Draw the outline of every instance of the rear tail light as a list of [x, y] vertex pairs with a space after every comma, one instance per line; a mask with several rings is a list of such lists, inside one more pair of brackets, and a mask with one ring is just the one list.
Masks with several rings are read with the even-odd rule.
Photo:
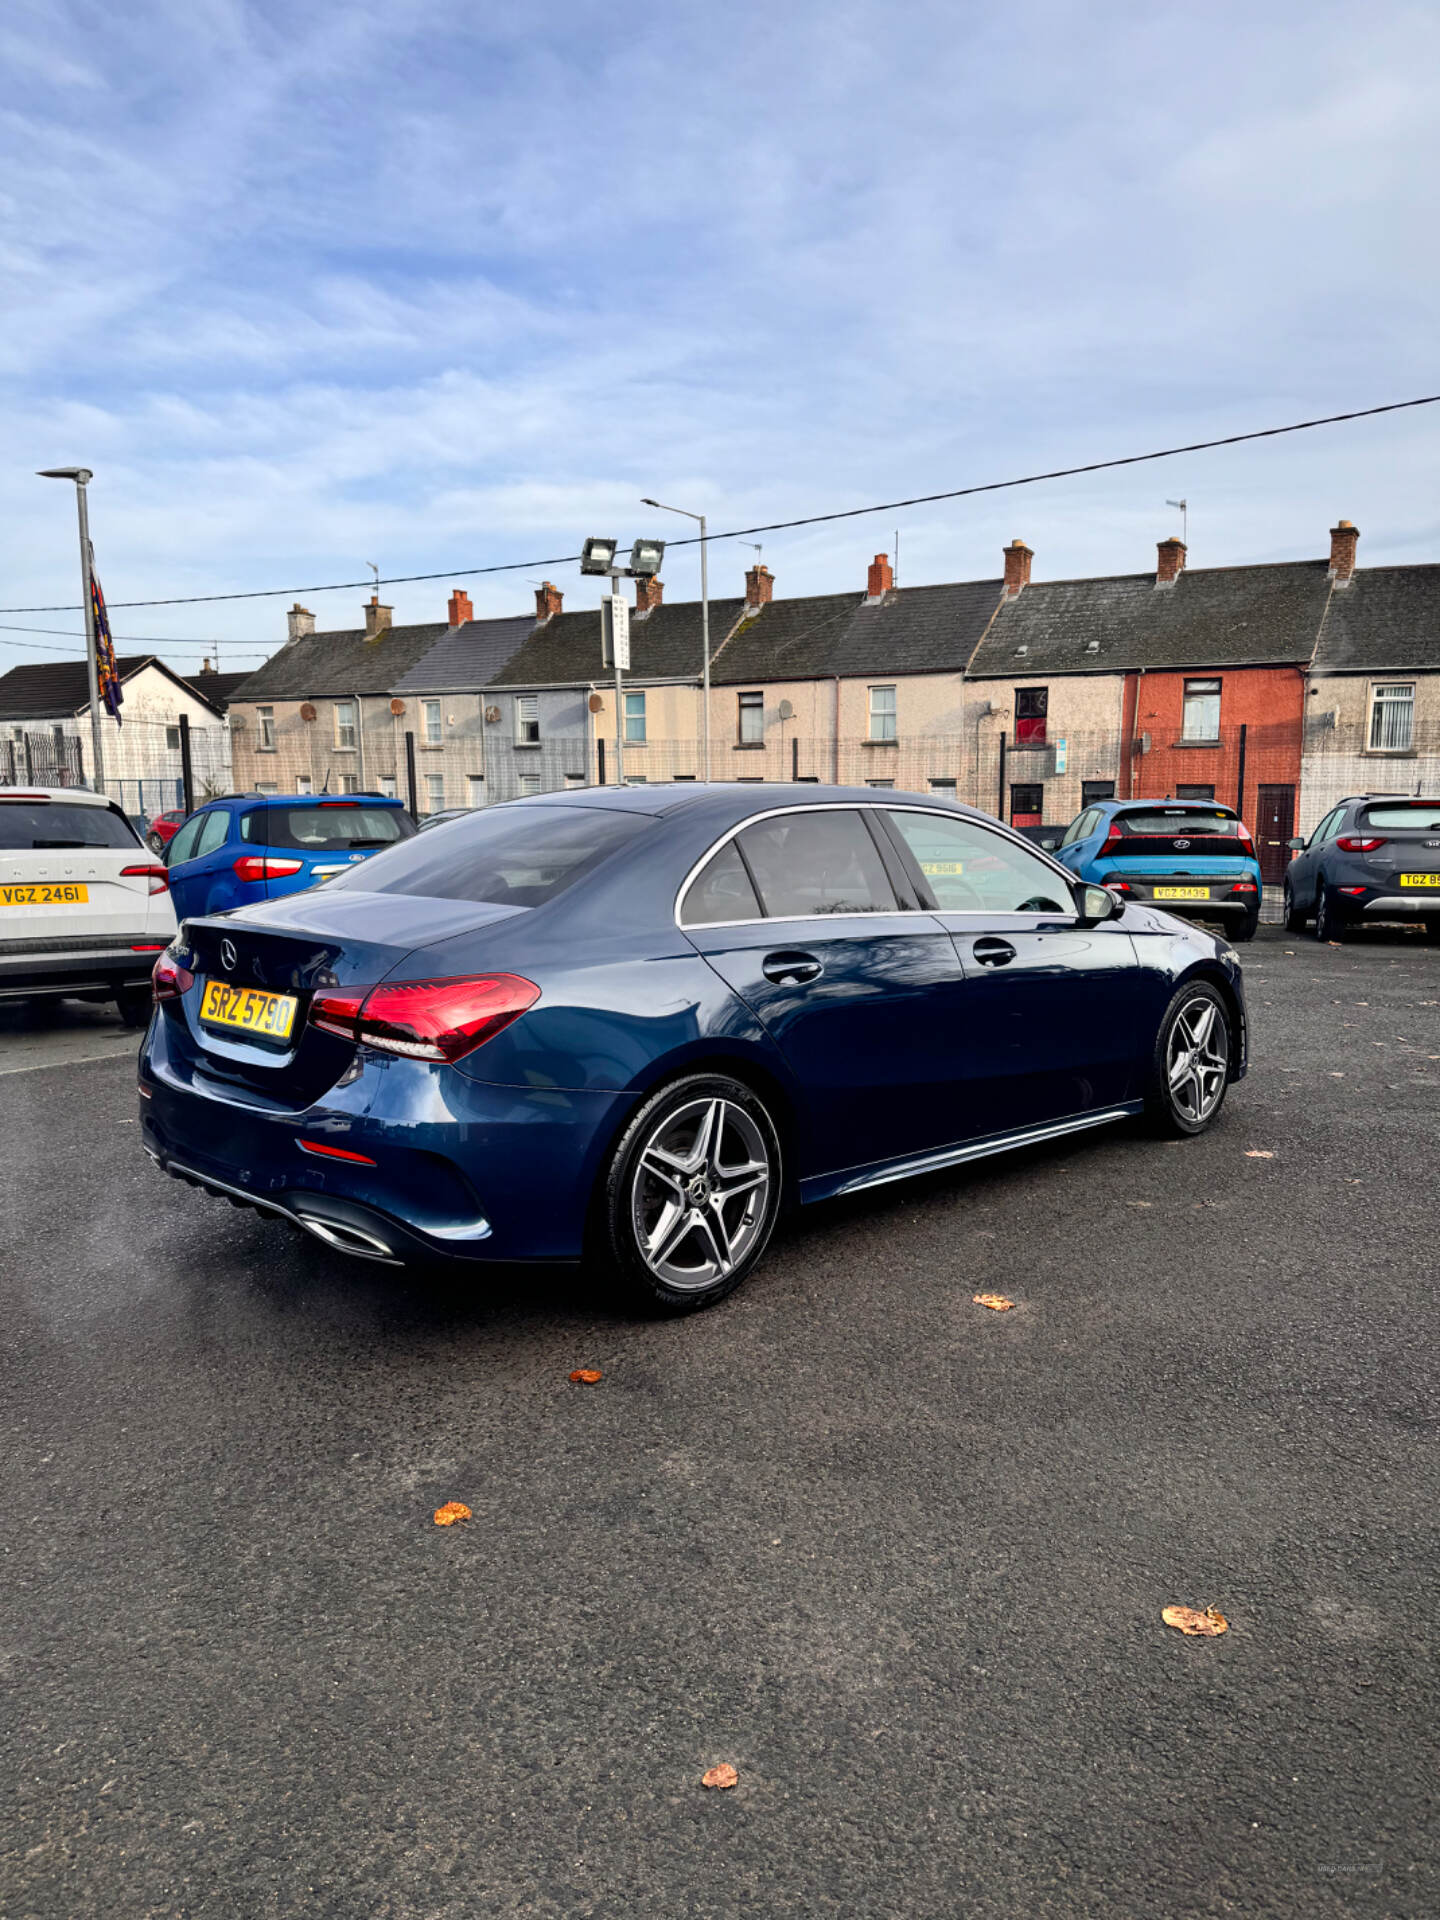
[[1351, 896], [1360, 896], [1366, 893], [1369, 889], [1364, 886], [1350, 886], [1338, 888], [1338, 891], [1343, 894]]
[[1231, 889], [1231, 893], [1245, 893], [1257, 891], [1255, 883], [1247, 880], [1234, 883]]
[[317, 1028], [383, 1051], [423, 1060], [452, 1062], [479, 1048], [523, 1014], [539, 997], [541, 989], [521, 976], [501, 973], [432, 980], [390, 983], [338, 993], [317, 993], [312, 999], [308, 1020]]
[[167, 869], [161, 865], [148, 863], [128, 866], [121, 870], [121, 877], [147, 877], [149, 882], [148, 890], [151, 895], [167, 892], [169, 884]]
[[152, 993], [155, 1003], [178, 999], [195, 984], [195, 975], [188, 969], [182, 966], [172, 952], [168, 949], [161, 954], [152, 972]]
[[296, 859], [285, 859], [267, 856], [243, 856], [234, 862], [234, 872], [241, 881], [249, 883], [275, 878], [292, 876], [303, 869], [303, 861]]
[[1098, 857], [1104, 857], [1112, 853], [1120, 843], [1123, 836], [1118, 824], [1112, 824], [1105, 840], [1099, 850]]
[[1242, 822], [1236, 822], [1236, 837], [1246, 845], [1253, 846], [1253, 841], [1251, 833], [1247, 826]]
[[1358, 836], [1348, 835], [1337, 838], [1335, 845], [1342, 850], [1349, 852], [1370, 852], [1384, 845], [1385, 841], [1384, 836]]

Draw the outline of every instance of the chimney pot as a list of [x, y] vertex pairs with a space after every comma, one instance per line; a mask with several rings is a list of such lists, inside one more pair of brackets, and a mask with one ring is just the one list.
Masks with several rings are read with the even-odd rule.
[[562, 611], [563, 593], [547, 580], [535, 590], [536, 604], [536, 624], [543, 624]]
[[662, 604], [664, 587], [662, 582], [658, 576], [640, 576], [635, 579], [635, 605], [636, 613], [641, 615], [646, 614]]
[[467, 593], [459, 587], [453, 590], [448, 603], [449, 624], [451, 628], [458, 628], [474, 619], [473, 606]]
[[1349, 585], [1355, 569], [1359, 531], [1350, 521], [1342, 519], [1331, 531], [1331, 548], [1329, 578], [1335, 587], [1344, 587]]
[[758, 565], [746, 572], [746, 605], [748, 609], [756, 609], [771, 602], [773, 595], [773, 576], [763, 563]]
[[287, 644], [313, 633], [315, 629], [315, 615], [296, 602], [287, 615], [288, 631]]
[[1157, 543], [1157, 564], [1156, 587], [1170, 587], [1176, 583], [1185, 565], [1187, 552], [1184, 542], [1174, 535]]
[[867, 583], [867, 597], [872, 601], [877, 600], [893, 588], [893, 571], [887, 554], [881, 553], [876, 555], [868, 570]]
[[1004, 550], [1004, 597], [1014, 599], [1030, 581], [1033, 552], [1022, 539], [1016, 538]]
[[378, 600], [378, 595], [372, 594], [371, 598], [364, 608], [366, 640], [378, 639], [392, 624], [393, 608], [381, 604]]

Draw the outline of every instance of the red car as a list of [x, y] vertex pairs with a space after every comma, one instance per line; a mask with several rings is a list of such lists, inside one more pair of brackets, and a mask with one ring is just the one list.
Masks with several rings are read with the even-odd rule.
[[152, 818], [146, 837], [148, 844], [155, 853], [162, 854], [170, 841], [188, 816], [186, 809], [180, 808], [164, 812]]

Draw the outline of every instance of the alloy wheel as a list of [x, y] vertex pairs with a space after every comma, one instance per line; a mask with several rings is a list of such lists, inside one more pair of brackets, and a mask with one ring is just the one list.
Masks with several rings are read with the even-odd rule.
[[1171, 1100], [1181, 1117], [1190, 1124], [1202, 1124], [1214, 1113], [1223, 1095], [1228, 1068], [1228, 1027], [1218, 1004], [1207, 996], [1197, 996], [1182, 1006], [1172, 1025], [1166, 1053], [1166, 1073]]
[[773, 1171], [770, 1153], [757, 1121], [735, 1101], [711, 1095], [687, 1103], [662, 1118], [635, 1158], [630, 1207], [636, 1244], [648, 1269], [670, 1289], [689, 1291], [708, 1288], [727, 1276], [745, 1259], [765, 1225]]

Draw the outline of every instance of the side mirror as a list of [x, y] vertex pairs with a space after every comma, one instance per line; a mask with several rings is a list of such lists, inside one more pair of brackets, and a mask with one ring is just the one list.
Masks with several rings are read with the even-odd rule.
[[1077, 888], [1077, 909], [1081, 924], [1090, 925], [1102, 923], [1118, 915], [1123, 909], [1124, 902], [1106, 887], [1094, 884], [1084, 884]]
[[1307, 843], [1305, 839], [1300, 837], [1295, 837], [1288, 840], [1286, 844], [1288, 849], [1292, 851], [1302, 850], [1306, 847]]

